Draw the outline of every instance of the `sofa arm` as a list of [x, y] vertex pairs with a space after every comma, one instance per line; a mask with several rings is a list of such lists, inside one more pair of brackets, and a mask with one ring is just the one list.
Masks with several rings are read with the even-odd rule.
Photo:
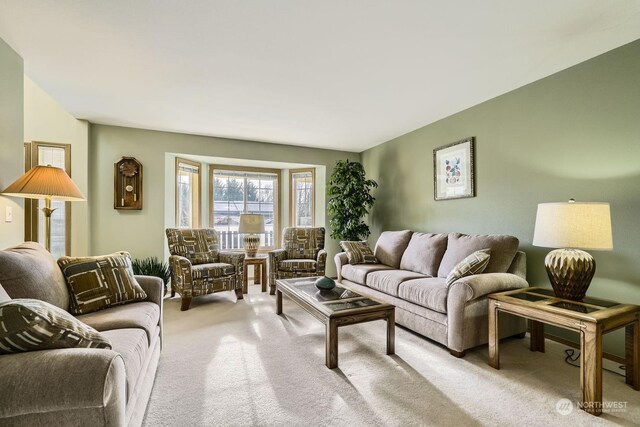
[[165, 289], [163, 281], [160, 278], [153, 276], [136, 275], [135, 278], [147, 295], [146, 301], [155, 303], [162, 306]]
[[527, 287], [529, 286], [528, 282], [524, 279], [514, 274], [506, 273], [487, 273], [468, 276], [461, 278], [449, 285], [449, 296], [456, 295], [464, 295], [465, 302], [471, 301], [492, 293]]
[[231, 264], [235, 267], [236, 275], [236, 282], [235, 289], [242, 289], [243, 285], [244, 265], [245, 253], [241, 252], [221, 251], [219, 255], [220, 262]]
[[342, 281], [341, 271], [343, 266], [349, 263], [348, 258], [346, 252], [342, 252], [335, 255], [334, 260], [336, 267], [337, 273], [337, 277], [338, 281]]
[[163, 282], [159, 277], [136, 275], [136, 279], [147, 295], [146, 301], [156, 303], [160, 309], [160, 313], [158, 325], [160, 328], [160, 333], [161, 345], [163, 345], [163, 304], [165, 291], [165, 287]]
[[125, 424], [126, 389], [125, 382], [125, 367], [122, 357], [114, 351], [102, 349], [93, 349], [76, 348], [68, 349], [38, 351], [5, 355], [0, 355], [0, 382], [2, 389], [0, 396], [0, 425], [8, 424], [31, 425], [97, 425], [120, 426]]
[[270, 277], [269, 276], [270, 281], [269, 284], [274, 287], [276, 282], [278, 275], [277, 277], [278, 264], [282, 261], [286, 259], [286, 251], [283, 249], [277, 249], [268, 252], [269, 260], [268, 264], [269, 264], [268, 268]]
[[326, 271], [326, 264], [327, 254], [326, 250], [322, 249], [318, 252], [317, 259], [317, 266], [316, 270], [319, 276], [324, 276]]

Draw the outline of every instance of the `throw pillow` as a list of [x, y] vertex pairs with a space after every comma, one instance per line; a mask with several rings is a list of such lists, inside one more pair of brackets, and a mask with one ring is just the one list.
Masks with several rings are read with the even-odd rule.
[[358, 264], [375, 264], [379, 263], [378, 259], [374, 255], [371, 249], [365, 241], [341, 241], [340, 245], [346, 253], [348, 258], [349, 264], [353, 265]]
[[144, 300], [147, 296], [134, 277], [130, 255], [126, 252], [118, 252], [113, 254], [104, 256], [73, 258], [67, 256], [59, 258], [58, 263], [65, 277], [70, 294], [70, 312], [77, 315], [84, 314], [126, 303]]
[[453, 270], [447, 275], [446, 282], [448, 286], [449, 286], [457, 280], [470, 275], [482, 273], [486, 268], [489, 263], [490, 257], [490, 249], [486, 249], [482, 250], [478, 250], [465, 258], [455, 266]]
[[32, 299], [15, 299], [0, 304], [0, 354], [7, 354], [41, 350], [71, 348], [79, 347], [86, 348], [103, 348], [110, 349], [111, 345], [107, 338], [91, 327], [81, 322], [65, 311], [53, 305], [43, 301]]

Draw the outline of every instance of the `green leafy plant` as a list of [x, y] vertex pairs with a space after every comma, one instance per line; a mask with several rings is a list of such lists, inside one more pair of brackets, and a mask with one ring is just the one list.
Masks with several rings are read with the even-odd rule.
[[165, 294], [167, 290], [167, 285], [170, 279], [170, 270], [168, 264], [160, 260], [156, 257], [150, 257], [142, 259], [134, 259], [132, 262], [132, 266], [134, 274], [139, 275], [144, 275], [158, 277], [163, 280], [165, 287]]
[[363, 217], [369, 212], [374, 203], [375, 199], [370, 193], [370, 189], [378, 187], [377, 182], [371, 179], [366, 179], [365, 171], [361, 163], [340, 160], [336, 164], [330, 179], [328, 193], [329, 197], [328, 204], [328, 212], [332, 217], [330, 221], [331, 231], [331, 237], [338, 240], [347, 240], [354, 241], [366, 239], [370, 233], [368, 225], [363, 221]]

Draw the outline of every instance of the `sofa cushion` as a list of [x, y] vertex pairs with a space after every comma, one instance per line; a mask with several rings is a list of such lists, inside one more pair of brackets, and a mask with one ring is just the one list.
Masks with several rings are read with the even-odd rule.
[[0, 303], [0, 354], [19, 353], [29, 351], [82, 347], [83, 348], [112, 348], [109, 340], [94, 329], [78, 320], [67, 312], [53, 305], [43, 301], [32, 299], [15, 299]]
[[6, 292], [0, 283], [0, 303], [8, 301], [12, 300], [11, 299], [11, 298]]
[[447, 277], [446, 282], [448, 286], [450, 285], [460, 278], [475, 274], [480, 274], [485, 270], [490, 260], [490, 249], [485, 249], [474, 252], [457, 264]]
[[417, 272], [433, 277], [438, 276], [438, 268], [442, 260], [444, 254], [447, 248], [448, 234], [437, 234], [421, 233], [415, 232], [412, 236], [402, 257], [400, 264], [401, 269]]
[[203, 279], [223, 277], [233, 275], [236, 273], [234, 265], [226, 263], [207, 263], [205, 264], [192, 265], [192, 277], [194, 280], [199, 279]]
[[94, 257], [82, 257], [78, 258], [62, 257], [57, 261], [66, 279], [70, 294], [70, 312], [77, 315], [84, 314], [129, 302], [140, 301], [146, 299], [146, 294], [134, 277], [130, 255], [126, 252], [120, 252], [109, 255]]
[[505, 235], [468, 235], [457, 233], [450, 233], [448, 239], [448, 246], [438, 271], [438, 277], [446, 278], [451, 271], [458, 263], [471, 254], [476, 251], [484, 249], [491, 249], [491, 257], [489, 263], [484, 271], [486, 273], [502, 273], [507, 272], [514, 258], [519, 246], [519, 242], [516, 237]]
[[137, 302], [135, 303], [117, 306], [87, 314], [77, 316], [77, 319], [99, 331], [106, 331], [116, 329], [141, 328], [145, 331], [150, 344], [159, 321], [160, 313], [160, 308], [157, 303], [147, 302]]
[[375, 264], [379, 263], [375, 256], [374, 256], [373, 252], [366, 241], [341, 241], [340, 245], [347, 255], [349, 263], [353, 265], [358, 264]]
[[290, 259], [282, 261], [278, 264], [278, 270], [282, 271], [293, 272], [313, 272], [317, 270], [317, 262], [312, 259]]
[[371, 288], [375, 289], [390, 295], [398, 296], [398, 289], [401, 283], [407, 280], [427, 277], [418, 273], [402, 270], [382, 270], [371, 272], [366, 276], [366, 285]]
[[141, 376], [145, 361], [149, 350], [149, 346], [145, 332], [141, 329], [117, 329], [103, 332], [103, 334], [109, 339], [112, 344], [112, 349], [121, 355], [124, 361], [126, 376], [126, 399], [128, 401], [134, 390], [137, 382]]
[[392, 267], [382, 264], [360, 264], [356, 265], [346, 264], [342, 266], [341, 274], [344, 279], [360, 284], [365, 285], [366, 283], [366, 277], [370, 272], [384, 270], [391, 270]]
[[402, 283], [399, 288], [398, 297], [402, 299], [432, 310], [442, 313], [447, 313], [447, 305], [448, 287], [444, 278], [422, 278], [420, 279], [409, 280]]
[[27, 242], [0, 252], [0, 282], [9, 296], [13, 298], [29, 298], [41, 300], [68, 311], [69, 305], [69, 295], [63, 274], [50, 253], [37, 243]]
[[374, 254], [380, 263], [390, 266], [396, 269], [400, 268], [401, 259], [406, 248], [411, 238], [412, 234], [411, 230], [404, 230], [400, 231], [386, 231], [381, 233], [375, 245]]

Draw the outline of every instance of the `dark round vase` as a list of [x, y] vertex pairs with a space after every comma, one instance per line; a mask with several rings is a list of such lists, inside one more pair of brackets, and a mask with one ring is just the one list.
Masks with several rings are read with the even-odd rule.
[[332, 279], [326, 276], [318, 278], [315, 282], [315, 285], [318, 289], [323, 290], [330, 290], [334, 288], [335, 286], [335, 281]]

